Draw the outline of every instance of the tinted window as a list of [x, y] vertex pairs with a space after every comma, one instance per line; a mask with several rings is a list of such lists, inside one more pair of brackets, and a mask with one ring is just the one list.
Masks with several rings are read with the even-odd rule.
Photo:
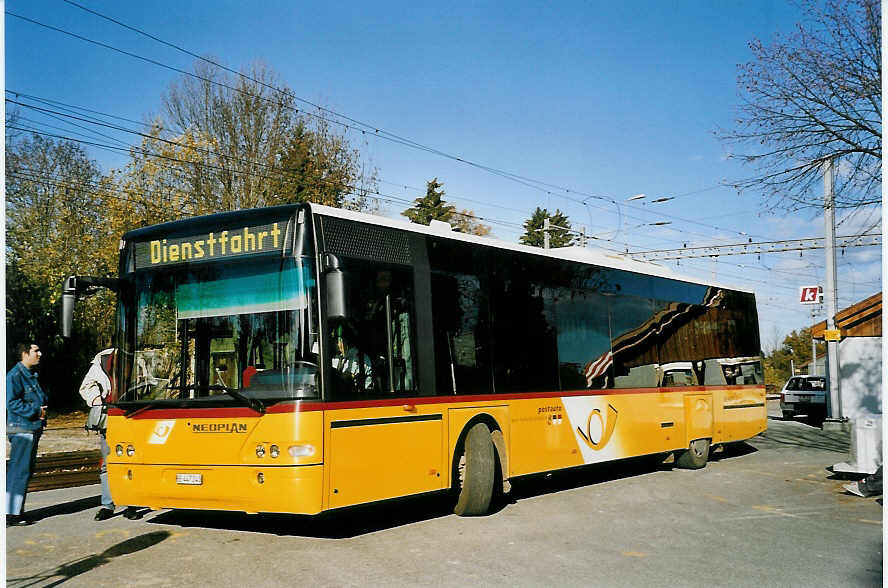
[[657, 277], [651, 278], [653, 286], [653, 296], [657, 299], [665, 301], [695, 305], [703, 304], [705, 299], [708, 287], [703, 285]]
[[494, 346], [493, 351], [495, 370], [494, 379], [496, 392], [542, 391], [558, 389], [558, 369], [557, 340], [552, 300], [554, 293], [552, 288], [545, 285], [543, 277], [552, 272], [552, 264], [540, 259], [507, 252], [496, 252], [492, 286], [492, 329]]
[[612, 384], [613, 365], [611, 353], [607, 297], [587, 290], [562, 287], [553, 290], [553, 296], [546, 298], [547, 303], [554, 307], [550, 314], [554, 314], [557, 328], [557, 345], [561, 390], [572, 390], [590, 388], [605, 388]]
[[614, 386], [618, 388], [647, 387], [657, 387], [658, 354], [657, 347], [658, 322], [653, 301], [649, 298], [628, 295], [611, 297], [609, 301], [612, 339], [611, 343], [614, 367]]
[[432, 309], [435, 344], [435, 360], [438, 395], [490, 393], [492, 386], [492, 372], [490, 364], [490, 334], [486, 271], [483, 250], [441, 239], [432, 239], [429, 244], [429, 255], [431, 267]]
[[414, 348], [413, 290], [412, 271], [400, 267], [355, 260], [343, 260], [342, 268], [346, 276], [347, 320], [330, 320], [330, 348], [333, 397], [337, 399], [371, 396], [413, 395], [416, 387]]

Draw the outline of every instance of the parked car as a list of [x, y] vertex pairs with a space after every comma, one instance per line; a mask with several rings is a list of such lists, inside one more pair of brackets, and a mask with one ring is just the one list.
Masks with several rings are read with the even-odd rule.
[[826, 416], [826, 378], [822, 376], [801, 375], [791, 377], [784, 386], [781, 392], [781, 407], [784, 419], [789, 419], [802, 414], [821, 418]]

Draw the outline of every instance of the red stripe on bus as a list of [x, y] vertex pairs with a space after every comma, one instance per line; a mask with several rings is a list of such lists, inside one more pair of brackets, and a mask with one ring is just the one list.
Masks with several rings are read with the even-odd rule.
[[[683, 392], [704, 392], [716, 389], [723, 390], [750, 389], [765, 390], [761, 385], [732, 385], [728, 386], [696, 386], [586, 390], [553, 392], [419, 397], [322, 402], [318, 401], [294, 401], [281, 403], [268, 407], [266, 414], [282, 414], [294, 412], [310, 412], [315, 411], [382, 407], [403, 405], [492, 402], [527, 399], [542, 399], [581, 396], [602, 396], [630, 394], [653, 394]], [[217, 408], [149, 408], [135, 414], [130, 418], [137, 419], [224, 418], [257, 418], [262, 415], [246, 407], [219, 407]], [[125, 416], [126, 411], [120, 408], [111, 407], [108, 416]]]

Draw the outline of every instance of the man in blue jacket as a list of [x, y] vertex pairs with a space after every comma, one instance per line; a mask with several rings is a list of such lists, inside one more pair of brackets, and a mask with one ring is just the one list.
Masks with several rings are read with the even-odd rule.
[[7, 525], [26, 525], [32, 523], [23, 514], [25, 498], [29, 481], [33, 472], [37, 453], [37, 445], [45, 424], [47, 398], [38, 381], [34, 371], [41, 359], [41, 352], [37, 344], [17, 344], [16, 351], [22, 359], [6, 374], [6, 395], [7, 433], [11, 448], [6, 480], [6, 517]]

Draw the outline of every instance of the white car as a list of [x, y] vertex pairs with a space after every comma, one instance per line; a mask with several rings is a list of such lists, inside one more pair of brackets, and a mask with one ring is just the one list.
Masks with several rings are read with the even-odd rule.
[[826, 377], [820, 376], [799, 375], [791, 377], [781, 391], [781, 408], [785, 419], [790, 419], [797, 415], [805, 414], [811, 417], [824, 417], [826, 413]]

